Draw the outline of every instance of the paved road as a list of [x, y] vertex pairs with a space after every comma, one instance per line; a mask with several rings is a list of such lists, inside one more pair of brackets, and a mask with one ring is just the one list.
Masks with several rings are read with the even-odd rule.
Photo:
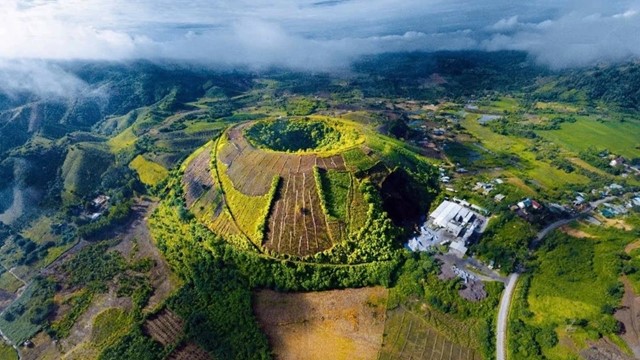
[[511, 300], [513, 296], [513, 292], [519, 276], [517, 273], [512, 273], [509, 277], [507, 285], [500, 301], [497, 325], [497, 340], [496, 344], [497, 356], [497, 360], [506, 360], [506, 349], [505, 345], [507, 337], [506, 331], [507, 331], [507, 323], [510, 308]]

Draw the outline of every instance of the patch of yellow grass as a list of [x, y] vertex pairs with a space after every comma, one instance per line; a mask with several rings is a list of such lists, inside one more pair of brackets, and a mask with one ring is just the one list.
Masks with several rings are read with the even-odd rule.
[[572, 105], [559, 103], [557, 102], [538, 102], [534, 105], [536, 109], [545, 110], [551, 110], [559, 112], [572, 113], [576, 113], [580, 110], [577, 107]]
[[536, 315], [534, 319], [536, 323], [550, 322], [552, 321], [564, 324], [565, 319], [570, 319], [587, 318], [595, 316], [600, 313], [600, 309], [595, 306], [584, 302], [553, 296], [544, 296], [538, 297], [532, 296], [529, 298], [530, 308]]
[[168, 170], [161, 165], [146, 159], [141, 155], [139, 155], [128, 165], [137, 172], [141, 181], [147, 185], [153, 186], [157, 184], [168, 176]]
[[131, 147], [136, 143], [137, 137], [134, 133], [132, 127], [129, 127], [116, 136], [109, 140], [108, 144], [110, 148], [113, 153], [117, 153], [127, 149]]

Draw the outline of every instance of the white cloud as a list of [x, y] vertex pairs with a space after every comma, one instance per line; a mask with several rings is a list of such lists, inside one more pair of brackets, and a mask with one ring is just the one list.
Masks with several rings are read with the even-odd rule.
[[323, 2], [315, 0], [71, 0], [3, 0], [0, 5], [0, 58], [9, 59], [176, 59], [218, 64], [263, 66], [276, 65], [320, 69], [343, 66], [360, 55], [394, 51], [480, 49], [516, 49], [528, 51], [543, 63], [557, 67], [588, 64], [601, 60], [618, 60], [640, 55], [640, 41], [637, 37], [640, 23], [640, 0], [606, 2], [591, 0], [536, 0], [519, 4], [506, 0], [348, 0]]
[[70, 74], [59, 67], [48, 62], [29, 60], [0, 60], [0, 92], [12, 96], [20, 93], [27, 92], [34, 93], [44, 98], [69, 98], [78, 95], [86, 89], [86, 84], [81, 80]]

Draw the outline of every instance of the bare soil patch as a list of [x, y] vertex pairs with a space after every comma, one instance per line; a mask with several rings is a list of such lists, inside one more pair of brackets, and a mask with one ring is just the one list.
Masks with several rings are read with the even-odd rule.
[[614, 314], [615, 318], [623, 324], [623, 333], [620, 335], [632, 350], [637, 358], [640, 358], [640, 297], [637, 297], [629, 280], [625, 277], [622, 278], [624, 286], [624, 293], [621, 306]]
[[560, 227], [560, 231], [570, 236], [577, 238], [593, 238], [593, 236], [592, 235], [578, 229], [573, 228], [569, 225], [565, 225], [565, 226]]
[[625, 247], [625, 251], [628, 255], [629, 254], [634, 250], [640, 248], [640, 239], [629, 244]]
[[632, 360], [635, 358], [625, 354], [614, 344], [605, 338], [594, 343], [587, 349], [582, 351], [581, 354], [582, 358], [586, 360]]
[[603, 217], [599, 217], [599, 220], [608, 227], [613, 227], [622, 230], [629, 231], [633, 230], [633, 226], [627, 224], [624, 220], [620, 219], [608, 219]]
[[269, 290], [258, 291], [254, 298], [254, 310], [261, 326], [267, 335], [275, 355], [279, 359], [375, 359], [382, 345], [388, 289], [380, 287], [304, 293], [280, 293]]

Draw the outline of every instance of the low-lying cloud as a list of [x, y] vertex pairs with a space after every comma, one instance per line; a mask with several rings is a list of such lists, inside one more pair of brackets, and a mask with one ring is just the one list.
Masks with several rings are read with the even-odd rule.
[[133, 2], [125, 0], [4, 0], [0, 6], [0, 56], [7, 61], [18, 59], [59, 60], [77, 59], [98, 60], [162, 59], [191, 61], [199, 63], [261, 67], [275, 65], [301, 69], [326, 70], [346, 66], [358, 56], [396, 51], [424, 51], [469, 49], [484, 50], [514, 49], [527, 51], [541, 63], [557, 68], [589, 65], [601, 61], [617, 61], [640, 55], [640, 0], [630, 0], [605, 3], [592, 1], [566, 0], [562, 1], [538, 0], [515, 5], [510, 0], [491, 0], [483, 2], [468, 0], [345, 0], [328, 1], [252, 0], [142, 0]]

